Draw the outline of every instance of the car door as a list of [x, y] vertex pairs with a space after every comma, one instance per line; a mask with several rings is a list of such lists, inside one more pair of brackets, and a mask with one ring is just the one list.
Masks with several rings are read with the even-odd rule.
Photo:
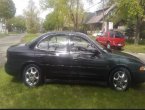
[[70, 40], [70, 55], [72, 58], [71, 62], [72, 66], [72, 76], [76, 78], [79, 78], [85, 80], [94, 80], [98, 79], [102, 80], [104, 79], [105, 81], [105, 77], [108, 71], [107, 61], [104, 58], [95, 47], [95, 46], [85, 39], [81, 37], [77, 36], [72, 36]]
[[[42, 52], [41, 55], [46, 68], [45, 69], [47, 73], [46, 77], [47, 76], [49, 78], [59, 79], [62, 78], [68, 78], [69, 72], [70, 63], [69, 62], [70, 58], [68, 50], [68, 37], [67, 35], [57, 34], [58, 35], [53, 35], [48, 37], [41, 41], [38, 45], [39, 50], [40, 50], [39, 52], [43, 50], [45, 54], [44, 56]], [[39, 55], [40, 57], [40, 54], [36, 55], [38, 56]]]

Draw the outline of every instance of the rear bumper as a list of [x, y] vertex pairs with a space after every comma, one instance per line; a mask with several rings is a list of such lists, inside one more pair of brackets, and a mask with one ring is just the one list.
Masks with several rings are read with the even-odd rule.
[[117, 47], [124, 47], [126, 45], [124, 44], [112, 44], [112, 46]]

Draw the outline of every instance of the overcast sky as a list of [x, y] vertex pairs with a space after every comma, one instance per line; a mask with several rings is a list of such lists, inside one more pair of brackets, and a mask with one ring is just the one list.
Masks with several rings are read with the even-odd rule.
[[[16, 15], [22, 15], [23, 14], [23, 10], [27, 8], [28, 4], [28, 1], [30, 0], [13, 0], [15, 4], [17, 10]], [[102, 0], [93, 0], [94, 2], [94, 4], [83, 3], [85, 4], [85, 9], [88, 11], [95, 12], [93, 11], [97, 10], [98, 5], [94, 5], [100, 2]], [[46, 11], [42, 10], [41, 9], [39, 5], [39, 1], [41, 0], [34, 0], [35, 3], [37, 7], [40, 11], [40, 17], [44, 19], [45, 17], [49, 12], [49, 10]], [[91, 7], [93, 8], [90, 8]]]

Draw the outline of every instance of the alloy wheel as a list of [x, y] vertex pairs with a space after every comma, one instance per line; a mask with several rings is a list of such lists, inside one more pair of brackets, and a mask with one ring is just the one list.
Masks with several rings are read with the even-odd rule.
[[24, 73], [24, 78], [25, 82], [28, 86], [33, 87], [37, 85], [39, 83], [40, 79], [40, 74], [39, 70], [35, 67], [33, 66], [31, 66], [27, 68]]
[[107, 45], [108, 50], [109, 49], [111, 49], [111, 46], [109, 42]]
[[128, 77], [126, 73], [122, 71], [119, 71], [115, 73], [113, 77], [113, 85], [116, 90], [122, 91], [126, 90], [127, 86], [128, 88], [128, 84], [129, 82]]

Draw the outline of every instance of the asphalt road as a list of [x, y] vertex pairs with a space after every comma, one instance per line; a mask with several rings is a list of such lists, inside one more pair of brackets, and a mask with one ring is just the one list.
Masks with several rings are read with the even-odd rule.
[[0, 66], [4, 64], [6, 60], [6, 56], [5, 58], [6, 55], [6, 52], [9, 47], [16, 44], [20, 43], [22, 38], [24, 37], [24, 34], [19, 34], [17, 35], [11, 35], [1, 38], [0, 39]]

